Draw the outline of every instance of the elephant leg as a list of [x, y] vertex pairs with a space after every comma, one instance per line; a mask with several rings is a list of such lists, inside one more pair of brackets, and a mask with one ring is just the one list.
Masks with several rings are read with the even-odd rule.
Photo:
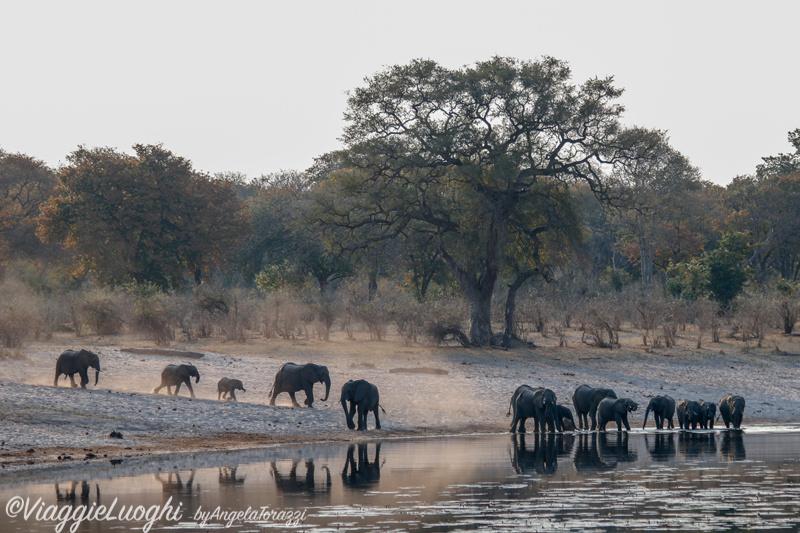
[[357, 408], [358, 418], [357, 430], [366, 430], [366, 411], [363, 405], [359, 404]]
[[375, 421], [375, 428], [377, 429], [381, 429], [380, 421], [379, 416], [379, 406], [375, 406], [377, 407], [374, 409]]
[[85, 370], [79, 372], [80, 378], [81, 378], [80, 383], [81, 388], [85, 389], [86, 385], [89, 381], [87, 373], [87, 371]]
[[[195, 398], [195, 395], [192, 388], [190, 380], [186, 380], [186, 385], [190, 393], [191, 398]], [[176, 393], [177, 395], [177, 390]]]
[[272, 390], [272, 395], [270, 400], [269, 403], [270, 406], [274, 406], [276, 398], [281, 391], [278, 387], [277, 384], [274, 384]]
[[300, 407], [300, 406], [296, 400], [295, 394], [297, 394], [294, 392], [289, 392], [290, 397], [292, 401], [292, 406], [295, 407]]
[[525, 423], [527, 419], [528, 418], [523, 417], [519, 417], [519, 433], [526, 433]]
[[233, 401], [237, 401], [235, 394], [235, 389], [234, 391], [233, 389], [229, 391], [229, 400]]
[[509, 432], [514, 433], [516, 433], [516, 427], [519, 421], [519, 419], [515, 412]]
[[596, 413], [597, 408], [595, 405], [594, 408], [590, 410], [589, 414], [591, 421], [591, 430], [593, 431], [597, 428], [597, 424]]
[[224, 394], [223, 392], [218, 390], [218, 400], [224, 399], [223, 398]]
[[74, 375], [70, 373], [69, 378], [71, 383], [71, 387], [74, 388], [75, 388], [78, 386], [75, 381], [74, 379]]
[[356, 406], [354, 401], [350, 399], [350, 406], [349, 413], [347, 413], [347, 424], [349, 429], [355, 429], [355, 425], [353, 420], [356, 412]]
[[57, 368], [55, 375], [53, 386], [56, 387], [58, 386], [58, 380], [60, 376], [61, 372]]
[[627, 413], [624, 413], [621, 418], [624, 424], [627, 432], [631, 432], [631, 428], [628, 421]]
[[[175, 389], [173, 395], [173, 396], [177, 396], [181, 387], [183, 383], [184, 382], [179, 382], [175, 385]], [[169, 386], [168, 388], [168, 393], [169, 391]]]
[[674, 429], [674, 423], [672, 418], [669, 418], [668, 421], [668, 429]]
[[305, 387], [304, 391], [306, 395], [306, 399], [304, 403], [310, 408], [313, 408], [313, 403], [314, 399], [313, 392], [313, 384], [310, 384], [312, 385]]

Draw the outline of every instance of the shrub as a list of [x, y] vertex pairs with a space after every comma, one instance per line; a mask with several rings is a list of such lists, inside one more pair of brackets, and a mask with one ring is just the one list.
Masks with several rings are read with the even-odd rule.
[[467, 321], [467, 305], [462, 299], [452, 298], [444, 298], [436, 301], [430, 306], [429, 311], [428, 318], [425, 325], [424, 332], [435, 344], [441, 344], [451, 339], [455, 340], [461, 345], [465, 347], [470, 346], [468, 337], [464, 331], [463, 326]]
[[78, 311], [78, 318], [83, 324], [89, 326], [97, 335], [115, 335], [121, 333], [125, 323], [124, 312], [127, 306], [125, 295], [120, 292], [106, 289], [94, 288], [85, 293], [79, 304]]
[[697, 320], [698, 331], [696, 348], [701, 349], [703, 338], [706, 332], [711, 332], [712, 342], [719, 342], [722, 322], [720, 315], [720, 305], [715, 301], [707, 299], [701, 299], [694, 302], [694, 308]]
[[614, 318], [615, 313], [606, 305], [598, 302], [591, 305], [587, 311], [582, 336], [582, 342], [596, 347], [605, 348], [614, 348], [620, 346], [618, 334], [613, 325]]
[[144, 333], [149, 340], [153, 340], [158, 346], [168, 346], [175, 337], [174, 332], [174, 315], [170, 305], [168, 295], [162, 292], [157, 285], [150, 283], [129, 285], [128, 289], [133, 299], [134, 307], [134, 314], [133, 323], [135, 330]]
[[12, 348], [21, 346], [24, 340], [32, 334], [35, 321], [35, 315], [33, 311], [24, 301], [15, 300], [3, 304], [0, 310], [0, 337], [5, 348]]

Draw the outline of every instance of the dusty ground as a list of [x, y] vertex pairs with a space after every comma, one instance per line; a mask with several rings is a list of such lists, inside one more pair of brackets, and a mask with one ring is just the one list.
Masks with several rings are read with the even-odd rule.
[[[406, 346], [397, 341], [374, 342], [364, 333], [355, 342], [336, 335], [332, 341], [255, 339], [243, 345], [211, 340], [193, 343], [173, 343], [171, 355], [131, 352], [125, 348], [154, 348], [150, 343], [128, 336], [102, 338], [63, 336], [42, 343], [30, 343], [15, 353], [5, 351], [0, 354], [0, 467], [6, 472], [154, 454], [253, 447], [310, 441], [351, 441], [366, 438], [476, 432], [506, 432], [510, 420], [505, 416], [512, 392], [522, 383], [554, 389], [561, 403], [571, 407], [571, 393], [580, 383], [614, 388], [619, 397], [632, 397], [643, 408], [631, 417], [632, 427], [641, 424], [648, 399], [658, 394], [717, 401], [730, 391], [746, 397], [745, 424], [800, 422], [800, 339], [775, 334], [760, 348], [727, 338], [697, 350], [690, 335], [681, 339], [677, 348], [649, 350], [641, 345], [641, 335], [634, 331], [621, 332], [622, 349], [594, 349], [580, 342], [580, 332], [571, 331], [565, 348], [558, 348], [556, 339], [536, 337], [536, 348], [524, 347], [509, 351], [416, 345]], [[333, 381], [329, 401], [321, 402], [323, 385], [316, 385], [314, 409], [291, 408], [288, 395], [280, 396], [276, 407], [266, 405], [275, 372], [285, 361], [327, 364]], [[344, 413], [338, 401], [339, 389], [346, 380], [364, 378], [378, 386], [386, 413], [381, 415], [382, 430], [362, 433], [346, 430]], [[102, 369], [98, 386], [73, 390], [64, 378], [53, 388], [55, 360], [64, 349], [88, 348], [100, 354]], [[164, 365], [182, 362], [196, 364], [202, 377], [191, 400], [184, 388], [178, 398], [152, 394]], [[223, 376], [242, 379], [248, 392], [238, 393], [239, 403], [217, 401], [216, 383]], [[181, 350], [204, 353], [200, 360], [181, 357]], [[108, 437], [113, 430], [122, 433], [122, 439]]]

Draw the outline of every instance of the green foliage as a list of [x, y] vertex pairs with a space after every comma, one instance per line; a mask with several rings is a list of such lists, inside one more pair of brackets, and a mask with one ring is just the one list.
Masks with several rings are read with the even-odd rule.
[[302, 285], [302, 280], [298, 278], [297, 274], [288, 260], [284, 260], [281, 264], [267, 264], [257, 275], [255, 279], [256, 287], [263, 292], [268, 293], [284, 289], [297, 288]]
[[741, 292], [750, 276], [751, 270], [740, 266], [750, 255], [752, 248], [748, 242], [746, 234], [741, 233], [728, 233], [723, 235], [718, 249], [706, 253], [705, 260], [708, 271], [708, 287], [713, 298], [725, 307]]
[[708, 265], [704, 261], [695, 259], [675, 264], [670, 264], [667, 270], [667, 290], [673, 297], [680, 297], [689, 300], [695, 300], [700, 299], [708, 295], [710, 291], [710, 270]]
[[601, 280], [615, 291], [620, 292], [627, 286], [631, 284], [634, 279], [625, 269], [615, 268], [609, 266], [604, 269], [601, 275]]

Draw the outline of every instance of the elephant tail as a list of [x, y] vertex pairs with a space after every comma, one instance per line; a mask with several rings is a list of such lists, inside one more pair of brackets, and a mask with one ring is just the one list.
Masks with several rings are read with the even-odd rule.
[[386, 413], [386, 412], [383, 407], [379, 404], [378, 406], [385, 415]]

